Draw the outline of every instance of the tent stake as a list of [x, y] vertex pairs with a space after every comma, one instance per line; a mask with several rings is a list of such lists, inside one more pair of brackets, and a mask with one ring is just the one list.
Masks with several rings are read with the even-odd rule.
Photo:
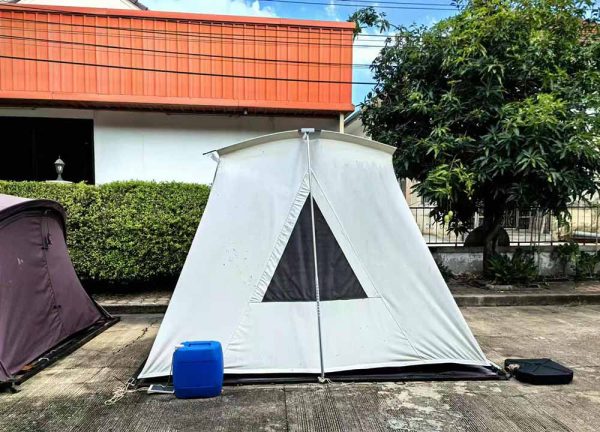
[[312, 191], [312, 183], [311, 179], [312, 175], [310, 145], [310, 133], [314, 133], [316, 131], [311, 128], [304, 128], [300, 130], [303, 134], [303, 140], [305, 140], [307, 145], [307, 153], [308, 167], [309, 193], [311, 216], [312, 239], [313, 243], [313, 252], [315, 275], [315, 284], [316, 302], [317, 316], [320, 366], [321, 371], [319, 381], [321, 382], [325, 382], [324, 364], [323, 356], [322, 337], [321, 320], [320, 299], [320, 293], [318, 269], [315, 222], [314, 211], [314, 201]]

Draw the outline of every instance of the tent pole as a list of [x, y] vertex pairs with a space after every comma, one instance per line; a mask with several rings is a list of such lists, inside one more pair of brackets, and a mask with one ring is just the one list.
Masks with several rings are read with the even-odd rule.
[[314, 203], [312, 191], [312, 171], [311, 164], [310, 141], [310, 133], [314, 133], [315, 129], [301, 129], [303, 136], [303, 140], [305, 140], [307, 145], [308, 177], [310, 206], [313, 249], [314, 266], [315, 272], [315, 282], [316, 304], [317, 314], [318, 334], [320, 363], [320, 376], [319, 381], [324, 383], [325, 379], [323, 354], [322, 337], [321, 320], [320, 299], [320, 293], [318, 269], [315, 222], [314, 211]]

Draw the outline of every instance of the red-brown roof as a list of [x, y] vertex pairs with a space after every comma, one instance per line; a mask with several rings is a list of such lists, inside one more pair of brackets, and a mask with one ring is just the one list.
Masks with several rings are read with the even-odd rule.
[[0, 104], [17, 104], [199, 111], [207, 110], [292, 113], [311, 112], [322, 114], [353, 111], [351, 97], [353, 24], [334, 22], [106, 9], [14, 5], [2, 4], [0, 8]]

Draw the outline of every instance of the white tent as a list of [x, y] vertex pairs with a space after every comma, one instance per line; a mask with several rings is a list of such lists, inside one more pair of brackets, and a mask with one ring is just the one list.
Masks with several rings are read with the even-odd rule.
[[[323, 373], [353, 370], [450, 363], [462, 365], [490, 366], [454, 301], [426, 245], [399, 188], [392, 166], [393, 147], [358, 137], [325, 131], [306, 134], [290, 131], [260, 137], [218, 150], [219, 162], [211, 194], [173, 296], [149, 356], [139, 378], [169, 376], [174, 347], [185, 340], [216, 340], [222, 343], [226, 374]], [[310, 190], [315, 201], [311, 210]]]

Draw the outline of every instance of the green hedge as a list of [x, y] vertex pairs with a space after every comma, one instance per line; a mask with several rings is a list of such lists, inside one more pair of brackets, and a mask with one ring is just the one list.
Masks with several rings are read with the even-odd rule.
[[210, 190], [208, 186], [182, 183], [118, 182], [96, 186], [81, 184], [58, 184], [34, 182], [12, 182], [0, 181], [0, 193], [32, 198], [44, 198], [59, 201], [67, 211], [67, 235], [70, 254], [77, 273], [82, 280], [102, 284], [125, 285], [176, 278], [181, 269], [206, 204]]

